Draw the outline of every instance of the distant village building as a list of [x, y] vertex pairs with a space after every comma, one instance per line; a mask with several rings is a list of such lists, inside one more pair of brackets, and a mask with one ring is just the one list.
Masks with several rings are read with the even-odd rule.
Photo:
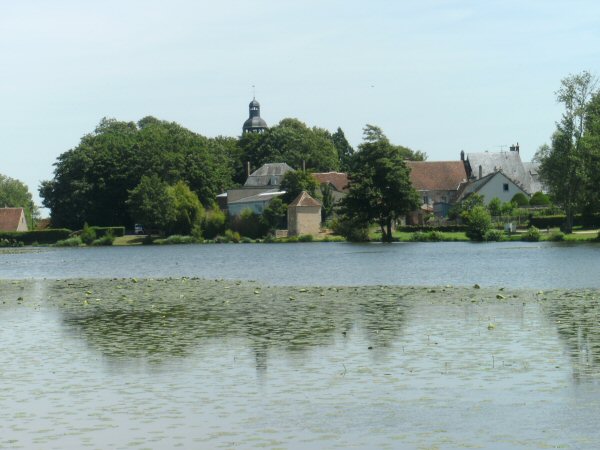
[[220, 194], [217, 199], [221, 205], [226, 205], [226, 208], [231, 216], [239, 215], [245, 209], [249, 209], [257, 214], [261, 214], [273, 198], [283, 195], [285, 192], [281, 191], [279, 187], [285, 173], [295, 170], [286, 163], [269, 163], [264, 165], [250, 174], [242, 188], [229, 189], [226, 193]]
[[461, 151], [461, 160], [463, 160], [470, 180], [476, 180], [499, 171], [509, 178], [515, 183], [529, 196], [537, 192], [545, 190], [538, 176], [537, 164], [533, 163], [522, 163], [520, 156], [520, 146], [518, 144], [510, 146], [510, 151], [494, 152], [472, 153], [465, 154]]
[[334, 203], [338, 203], [348, 193], [349, 187], [349, 182], [347, 173], [335, 172], [326, 172], [322, 173], [312, 173], [313, 177], [318, 181], [321, 186], [325, 185], [330, 186]]
[[510, 202], [517, 193], [521, 193], [528, 197], [528, 193], [518, 184], [500, 170], [499, 170], [471, 182], [465, 188], [461, 194], [459, 201], [461, 201], [473, 194], [477, 194], [483, 196], [484, 204], [488, 205], [493, 198], [497, 198], [504, 202]]
[[406, 163], [410, 170], [410, 177], [411, 183], [415, 190], [419, 193], [422, 205], [418, 214], [435, 213], [436, 216], [447, 217], [450, 208], [457, 200], [461, 191], [468, 181], [468, 175], [463, 161], [407, 161]]
[[28, 231], [28, 227], [23, 208], [12, 208], [7, 207], [3, 208], [0, 208], [0, 231], [6, 231], [10, 232], [21, 231]]
[[260, 104], [254, 97], [249, 106], [249, 118], [244, 122], [243, 127], [243, 133], [262, 133], [268, 128], [266, 123], [260, 116]]
[[321, 214], [321, 203], [305, 191], [302, 191], [288, 206], [288, 236], [309, 235], [316, 235], [320, 232]]

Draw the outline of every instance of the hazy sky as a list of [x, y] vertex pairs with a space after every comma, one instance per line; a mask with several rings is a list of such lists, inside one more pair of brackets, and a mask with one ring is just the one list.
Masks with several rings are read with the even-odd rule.
[[160, 1], [0, 0], [0, 73], [1, 173], [26, 182], [37, 200], [38, 182], [52, 177], [53, 164], [61, 153], [76, 146], [83, 135], [93, 130], [103, 116], [134, 122], [147, 115], [175, 122], [206, 136], [239, 136], [255, 86], [263, 117], [270, 126], [289, 116], [333, 131], [340, 125], [353, 145], [360, 144], [364, 124], [380, 125], [392, 142], [427, 152], [430, 160], [458, 159], [460, 151], [496, 151], [519, 141], [523, 160], [529, 160], [539, 145], [547, 142], [562, 111], [553, 96], [564, 76], [586, 70], [600, 75], [600, 3], [594, 0], [410, 1], [299, 0], [207, 1], [178, 0]]

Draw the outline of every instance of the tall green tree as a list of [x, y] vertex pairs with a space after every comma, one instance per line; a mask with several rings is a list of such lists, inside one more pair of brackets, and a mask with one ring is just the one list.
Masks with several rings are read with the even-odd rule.
[[340, 162], [337, 150], [328, 131], [317, 127], [310, 128], [298, 119], [286, 118], [281, 121], [275, 126], [260, 134], [246, 133], [240, 138], [239, 142], [245, 161], [250, 162], [252, 170], [266, 163], [284, 162], [296, 169], [301, 169], [304, 165], [307, 169], [318, 172], [338, 170]]
[[175, 123], [163, 121], [147, 116], [137, 123], [120, 121], [104, 118], [92, 133], [83, 136], [78, 146], [60, 155], [56, 161], [53, 179], [42, 182], [40, 192], [44, 206], [50, 208], [53, 225], [78, 229], [86, 222], [95, 225], [118, 225], [133, 226], [134, 220], [126, 203], [130, 192], [140, 183], [142, 177], [155, 175], [162, 181], [172, 186], [182, 180], [198, 197], [204, 205], [212, 204], [216, 195], [231, 186], [234, 169], [235, 146], [231, 139], [221, 138], [210, 139], [186, 129]]
[[149, 176], [142, 176], [140, 183], [133, 189], [129, 193], [127, 204], [130, 210], [131, 215], [137, 222], [142, 224], [147, 229], [153, 229], [165, 233], [172, 228], [178, 217], [174, 194], [169, 189], [169, 185], [161, 179], [157, 174]]
[[405, 163], [403, 152], [396, 146], [391, 144], [380, 128], [372, 125], [367, 125], [363, 131], [363, 140], [353, 158], [353, 170], [350, 174], [350, 183], [349, 192], [342, 202], [343, 213], [348, 217], [363, 223], [376, 222], [380, 227], [383, 241], [392, 242], [392, 224], [406, 214], [416, 209], [419, 204], [419, 196], [412, 186], [410, 179], [410, 170]]
[[564, 110], [561, 121], [557, 123], [556, 130], [553, 135], [550, 146], [545, 145], [541, 147], [536, 154], [536, 158], [540, 161], [540, 177], [546, 184], [555, 202], [564, 208], [566, 217], [564, 232], [572, 233], [574, 215], [583, 204], [586, 181], [588, 174], [586, 166], [589, 160], [589, 149], [584, 143], [584, 137], [586, 133], [587, 117], [589, 110], [589, 103], [596, 91], [597, 80], [588, 71], [568, 76], [561, 81], [561, 86], [556, 93], [556, 100], [564, 105]]
[[24, 183], [19, 180], [0, 174], [0, 208], [5, 207], [20, 207], [24, 209], [27, 222], [29, 227], [33, 227], [34, 223], [38, 216], [38, 209], [34, 203], [28, 188]]
[[319, 183], [310, 173], [299, 170], [294, 171], [289, 171], [285, 173], [281, 182], [280, 189], [287, 192], [283, 196], [282, 200], [286, 203], [290, 203], [303, 191], [307, 191], [311, 196], [316, 197], [319, 189]]
[[349, 143], [346, 138], [344, 133], [340, 127], [338, 127], [335, 133], [332, 134], [331, 138], [333, 143], [337, 150], [340, 163], [340, 170], [343, 172], [347, 172], [351, 169], [350, 164], [352, 157], [354, 153], [354, 149]]

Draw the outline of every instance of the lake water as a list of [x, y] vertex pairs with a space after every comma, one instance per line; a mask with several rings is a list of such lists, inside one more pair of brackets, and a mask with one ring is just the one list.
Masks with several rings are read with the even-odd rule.
[[215, 245], [163, 247], [19, 250], [0, 253], [0, 448], [49, 449], [81, 448], [164, 449], [265, 448], [269, 449], [374, 448], [400, 449], [427, 448], [561, 448], [594, 449], [600, 441], [600, 292], [598, 288], [598, 246], [508, 243], [476, 245], [467, 243], [370, 245], [308, 244]]
[[528, 287], [540, 289], [555, 288], [600, 287], [600, 244], [534, 243], [513, 242], [509, 243], [401, 243], [389, 245], [379, 244], [315, 243], [281, 244], [238, 244], [45, 249], [22, 252], [0, 253], [0, 279], [32, 278], [115, 277], [172, 277], [189, 276], [212, 278], [258, 280], [268, 284], [289, 285], [464, 285]]

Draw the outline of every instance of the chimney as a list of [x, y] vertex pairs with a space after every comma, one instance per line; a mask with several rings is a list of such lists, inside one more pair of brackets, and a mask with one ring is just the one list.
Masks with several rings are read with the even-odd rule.
[[464, 161], [465, 159], [465, 154], [464, 150], [461, 150], [460, 157], [461, 157], [461, 161]]
[[482, 177], [482, 167], [480, 164], [479, 167], [478, 179], [481, 179]]
[[250, 176], [251, 171], [250, 170], [251, 166], [250, 165], [250, 161], [247, 161], [247, 176]]
[[516, 147], [515, 147], [518, 154], [520, 151], [520, 147], [518, 142], [517, 141]]

